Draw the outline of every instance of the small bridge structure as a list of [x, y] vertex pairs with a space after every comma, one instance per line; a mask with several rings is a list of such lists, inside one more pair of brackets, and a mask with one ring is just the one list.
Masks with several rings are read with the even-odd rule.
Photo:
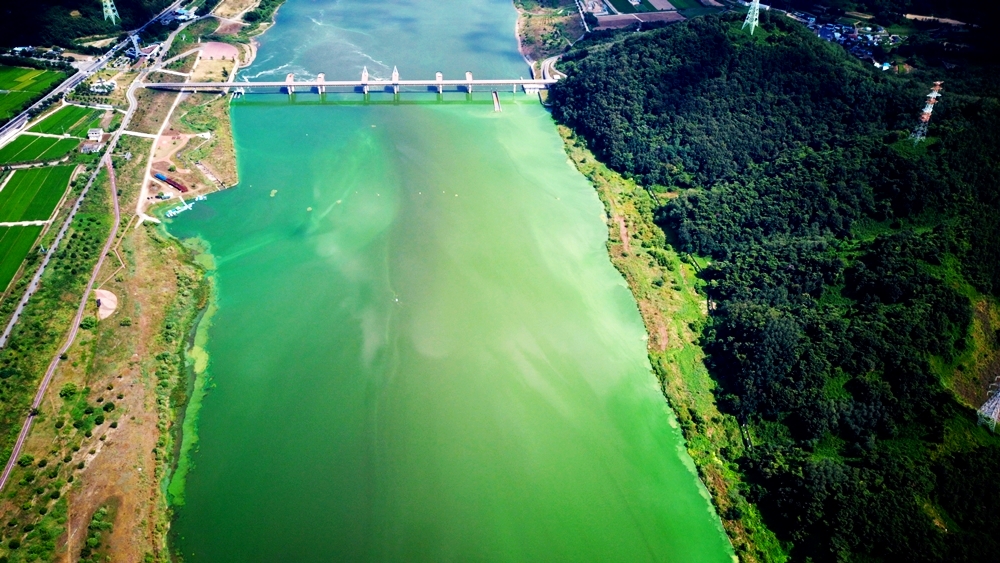
[[195, 92], [202, 91], [234, 91], [236, 96], [252, 89], [277, 89], [290, 95], [296, 92], [312, 92], [324, 94], [329, 90], [336, 91], [358, 92], [365, 94], [372, 92], [391, 92], [396, 95], [404, 88], [420, 88], [424, 91], [435, 91], [441, 95], [445, 90], [454, 91], [464, 91], [471, 94], [476, 88], [494, 89], [498, 87], [511, 88], [515, 93], [519, 87], [526, 93], [536, 93], [556, 83], [557, 79], [475, 79], [471, 72], [466, 72], [464, 79], [446, 80], [441, 72], [437, 72], [434, 80], [404, 80], [400, 78], [398, 70], [394, 68], [390, 79], [372, 79], [365, 66], [359, 80], [327, 81], [324, 74], [319, 74], [315, 80], [296, 81], [293, 74], [288, 74], [283, 81], [231, 82], [209, 82], [141, 83], [140, 87], [163, 90]]

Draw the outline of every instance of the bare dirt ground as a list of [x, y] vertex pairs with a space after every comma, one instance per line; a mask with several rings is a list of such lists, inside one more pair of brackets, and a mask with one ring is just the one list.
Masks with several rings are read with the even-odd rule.
[[207, 168], [227, 187], [235, 185], [238, 181], [235, 150], [230, 123], [229, 107], [227, 98], [209, 94], [196, 94], [184, 100], [176, 110], [171, 125], [172, 129], [193, 134], [208, 133], [212, 136], [205, 143], [200, 140], [190, 142], [177, 156], [189, 168], [199, 161]]
[[221, 59], [230, 60], [234, 60], [239, 54], [239, 49], [234, 45], [228, 43], [218, 42], [208, 42], [202, 44], [200, 57], [204, 59], [217, 60]]
[[967, 25], [966, 23], [958, 20], [913, 14], [905, 14], [905, 18], [908, 19], [918, 21], [934, 21], [956, 26], [963, 26]]
[[679, 12], [652, 12], [648, 13], [626, 14], [620, 15], [602, 16], [598, 17], [601, 29], [620, 28], [634, 26], [640, 22], [672, 22], [681, 21], [685, 19]]
[[110, 291], [105, 289], [95, 289], [94, 294], [95, 302], [99, 302], [97, 316], [98, 320], [103, 320], [111, 316], [117, 308], [118, 299], [116, 295]]
[[582, 20], [572, 0], [561, 0], [559, 6], [553, 9], [541, 8], [535, 11], [518, 10], [517, 33], [522, 55], [533, 62], [541, 61], [561, 52], [584, 34], [584, 29]]
[[259, 2], [259, 0], [223, 0], [213, 11], [214, 15], [224, 18], [233, 18], [255, 7]]
[[240, 32], [246, 24], [230, 20], [223, 20], [220, 24], [215, 33], [218, 35], [234, 35]]
[[228, 80], [230, 73], [235, 71], [236, 62], [233, 60], [214, 60], [202, 58], [195, 66], [191, 74], [190, 80], [194, 82], [224, 82]]
[[202, 47], [191, 75], [191, 81], [200, 82], [221, 82], [226, 81], [231, 73], [235, 72], [241, 53], [236, 46], [220, 42], [207, 42]]
[[[203, 192], [211, 191], [214, 187], [212, 182], [201, 174], [197, 167], [190, 166], [185, 162], [175, 158], [175, 155], [189, 146], [196, 146], [209, 140], [190, 134], [172, 132], [169, 134], [165, 133], [158, 141], [151, 170], [152, 174], [161, 173], [191, 189], [184, 196], [196, 195]], [[171, 193], [175, 197], [181, 195], [176, 189], [164, 183], [154, 179], [151, 188], [151, 193]]]
[[156, 134], [167, 115], [177, 95], [176, 93], [153, 90], [144, 88], [137, 91], [135, 95], [139, 103], [139, 109], [137, 109], [129, 126], [130, 130], [143, 133]]

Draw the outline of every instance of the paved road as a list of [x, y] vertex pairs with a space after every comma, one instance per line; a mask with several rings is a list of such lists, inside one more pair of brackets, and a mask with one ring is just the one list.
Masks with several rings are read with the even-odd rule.
[[[109, 142], [101, 162], [108, 170], [114, 209], [114, 219], [113, 226], [84, 292], [65, 343], [55, 354], [39, 386], [28, 414], [12, 450], [11, 455], [0, 477], [0, 491], [5, 486], [20, 455], [41, 402], [60, 362], [60, 358], [72, 345], [78, 332], [80, 323], [85, 312], [89, 296], [99, 274], [105, 258], [109, 253], [120, 225], [120, 211], [117, 185], [111, 156], [123, 131], [127, 128], [137, 107], [134, 92], [137, 80], [129, 88], [127, 95], [129, 106], [120, 126]], [[100, 172], [100, 165], [92, 174], [60, 230], [28, 287], [11, 320], [0, 339], [0, 347], [4, 346], [29, 297], [36, 291], [40, 279], [48, 263], [58, 248], [60, 242], [68, 230], [86, 195]]]
[[[104, 259], [109, 252], [117, 233], [120, 221], [116, 179], [109, 150], [103, 160], [108, 170], [114, 204], [114, 220], [111, 232], [91, 276], [76, 315], [73, 320], [68, 337], [51, 362], [37, 391], [26, 419], [8, 461], [0, 478], [0, 491], [4, 487], [22, 450], [37, 412], [60, 361], [60, 356], [66, 353], [75, 339], [88, 302], [88, 298], [102, 266]], [[82, 202], [84, 196], [96, 177], [95, 173], [74, 206], [73, 212], [64, 224], [56, 240], [61, 239]], [[53, 244], [53, 250], [48, 253], [39, 272], [32, 281], [32, 292], [36, 286], [41, 273], [57, 245]]]
[[566, 75], [555, 68], [555, 64], [562, 55], [558, 55], [542, 60], [541, 67], [542, 78], [545, 80], [562, 80]]

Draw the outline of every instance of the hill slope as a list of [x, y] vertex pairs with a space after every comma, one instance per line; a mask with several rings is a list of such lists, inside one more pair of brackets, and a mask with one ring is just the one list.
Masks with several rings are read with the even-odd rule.
[[29, 45], [40, 46], [60, 45], [66, 47], [72, 46], [75, 39], [91, 35], [114, 34], [141, 26], [157, 13], [170, 4], [172, 0], [116, 0], [115, 4], [121, 17], [117, 25], [103, 19], [102, 4], [100, 0], [33, 0], [29, 2], [8, 2], [0, 8], [0, 46], [8, 47]]
[[[984, 398], [979, 358], [996, 356], [1000, 335], [980, 311], [996, 311], [1000, 285], [1000, 126], [1000, 101], [995, 69], [958, 69], [945, 78], [945, 94], [934, 112], [930, 140], [916, 147], [908, 139], [931, 83], [945, 72], [902, 77], [877, 72], [789, 19], [762, 14], [762, 26], [752, 37], [740, 30], [740, 15], [704, 18], [572, 51], [561, 68], [570, 75], [552, 90], [555, 118], [572, 127], [608, 165], [661, 193], [660, 222], [678, 251], [711, 257], [712, 264], [702, 272], [713, 308], [702, 338], [721, 408], [746, 426], [750, 447], [731, 454], [749, 485], [742, 493], [761, 508], [768, 524], [789, 545], [793, 560], [986, 561], [1000, 550], [1000, 526], [993, 516], [1000, 507], [1000, 441], [977, 422], [974, 409]], [[956, 381], [972, 382], [978, 396], [964, 397], [953, 391]]]

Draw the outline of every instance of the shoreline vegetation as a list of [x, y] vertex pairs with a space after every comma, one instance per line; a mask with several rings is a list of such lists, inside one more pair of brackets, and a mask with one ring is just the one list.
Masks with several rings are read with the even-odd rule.
[[[0, 377], [8, 395], [12, 386], [30, 400], [39, 376], [62, 340], [103, 241], [114, 235], [113, 255], [104, 261], [98, 286], [118, 296], [117, 311], [101, 321], [92, 296], [76, 340], [60, 364], [0, 503], [0, 558], [7, 563], [40, 560], [96, 560], [166, 562], [173, 560], [168, 536], [174, 507], [181, 503], [187, 455], [195, 446], [197, 407], [209, 386], [204, 345], [214, 303], [211, 258], [200, 244], [178, 240], [144, 214], [145, 204], [144, 179], [161, 165], [168, 175], [180, 174], [206, 192], [238, 183], [227, 96], [159, 96], [140, 90], [137, 109], [127, 128], [146, 136], [122, 135], [113, 157], [123, 221], [117, 233], [109, 233], [112, 204], [108, 173], [102, 172], [73, 223], [65, 246], [53, 259], [3, 354]], [[256, 53], [255, 37], [270, 27], [281, 0], [262, 0], [246, 6], [243, 23], [208, 16], [172, 31], [169, 38], [177, 43], [171, 57], [201, 46], [203, 38], [236, 46], [233, 72], [251, 63]], [[220, 57], [193, 53], [163, 67], [175, 73], [220, 72]], [[144, 73], [108, 69], [100, 77], [117, 78], [120, 88], [110, 100], [91, 99], [90, 93], [71, 93], [85, 104], [108, 103], [123, 108], [127, 85]], [[64, 217], [97, 160], [81, 158], [81, 166], [56, 214], [56, 223]], [[2, 305], [8, 310], [24, 280], [15, 280]], [[14, 406], [4, 412], [19, 424], [24, 412]], [[105, 127], [110, 132], [121, 126], [119, 116]], [[48, 245], [53, 234], [43, 234], [40, 244]], [[184, 33], [194, 25], [202, 28], [198, 34]], [[180, 79], [176, 74], [158, 73], [166, 79]]]
[[707, 263], [705, 258], [677, 252], [667, 241], [666, 236], [654, 219], [654, 212], [661, 204], [659, 196], [609, 168], [598, 160], [586, 146], [586, 142], [565, 125], [557, 125], [568, 156], [575, 166], [591, 183], [604, 205], [609, 232], [608, 251], [612, 263], [624, 278], [636, 302], [648, 335], [648, 357], [661, 391], [678, 420], [685, 438], [685, 446], [694, 463], [736, 552], [742, 561], [783, 561], [782, 549], [774, 534], [763, 524], [759, 510], [739, 493], [744, 484], [735, 465], [728, 460], [745, 449], [743, 435], [735, 418], [719, 412], [714, 396], [716, 385], [704, 366], [705, 355], [699, 344], [700, 334], [706, 322], [709, 304], [704, 294], [705, 282], [697, 276]]
[[[608, 211], [610, 257], [629, 283], [650, 334], [650, 361], [685, 432], [688, 448], [742, 561], [855, 560], [983, 561], [996, 551], [1000, 439], [977, 421], [976, 412], [1000, 366], [998, 227], [995, 147], [1000, 94], [989, 32], [969, 37], [970, 53], [962, 60], [932, 42], [900, 51], [920, 65], [909, 74], [879, 73], [789, 19], [764, 13], [754, 36], [741, 31], [739, 14], [698, 18], [656, 31], [613, 35], [579, 45], [563, 58], [567, 75], [549, 97], [571, 160], [595, 185]], [[946, 84], [927, 141], [916, 145], [909, 136], [932, 83]], [[691, 319], [679, 342], [670, 340], [670, 323]], [[927, 65], [945, 52], [949, 65]], [[677, 301], [698, 304], [687, 312]]]

